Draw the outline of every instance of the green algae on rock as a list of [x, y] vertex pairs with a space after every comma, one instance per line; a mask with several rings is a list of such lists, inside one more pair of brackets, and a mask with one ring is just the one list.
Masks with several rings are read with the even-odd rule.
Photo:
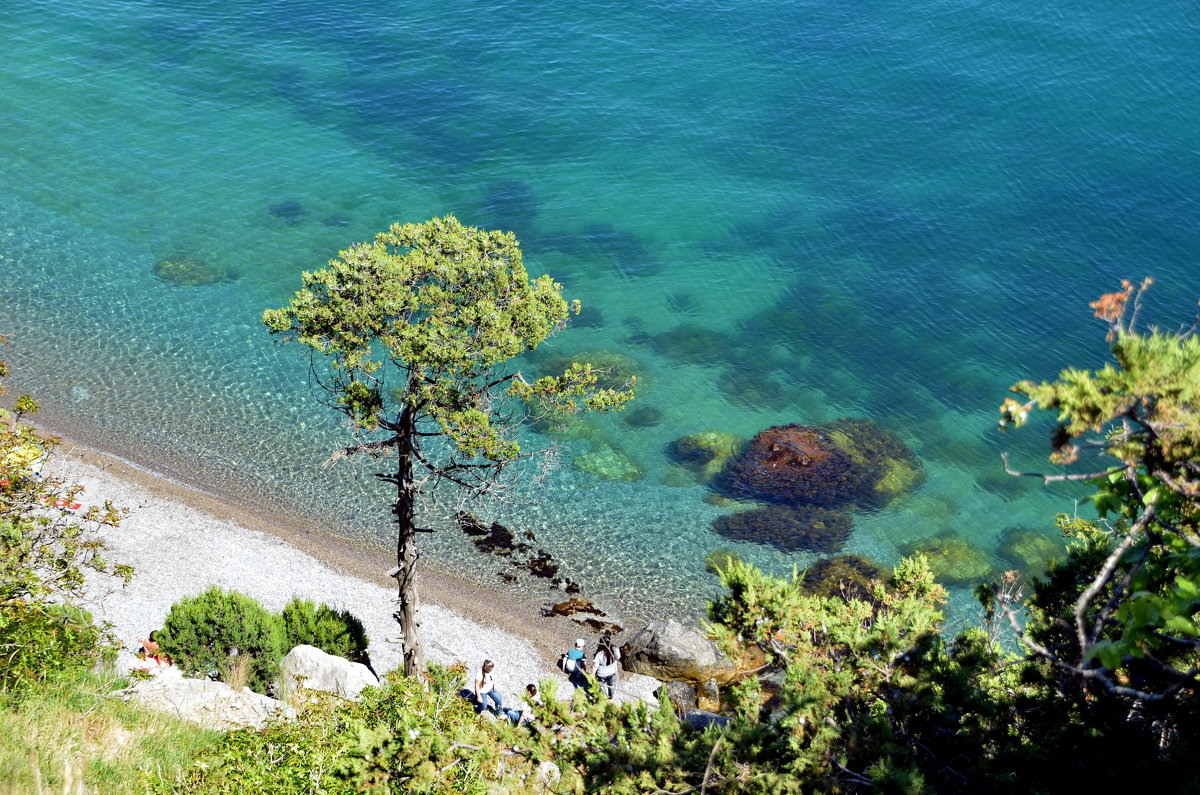
[[883, 568], [871, 560], [855, 555], [841, 555], [822, 559], [812, 564], [805, 570], [800, 583], [801, 589], [808, 595], [869, 601], [874, 599], [873, 582], [884, 580], [886, 575]]
[[644, 470], [628, 454], [611, 444], [601, 441], [596, 443], [592, 451], [577, 456], [573, 461], [573, 467], [603, 480], [631, 482], [641, 480], [644, 476]]
[[233, 278], [227, 271], [190, 256], [185, 255], [158, 260], [153, 267], [153, 274], [163, 281], [190, 287], [214, 284]]
[[705, 569], [710, 573], [719, 574], [733, 562], [741, 562], [740, 556], [734, 551], [725, 547], [720, 547], [710, 551], [705, 557]]
[[872, 473], [874, 481], [873, 488], [878, 502], [883, 505], [899, 496], [916, 490], [924, 482], [924, 473], [919, 461], [909, 448], [896, 436], [872, 420], [863, 418], [842, 418], [823, 426], [833, 443], [846, 453], [857, 465]]
[[969, 542], [956, 531], [945, 531], [902, 547], [903, 554], [907, 556], [917, 554], [923, 554], [928, 561], [930, 569], [938, 580], [944, 583], [965, 583], [986, 580], [995, 570], [987, 553]]
[[732, 433], [713, 430], [708, 430], [686, 435], [672, 442], [668, 447], [668, 452], [671, 458], [693, 471], [701, 482], [710, 482], [725, 466], [729, 460], [740, 452], [746, 443], [744, 439]]
[[1025, 575], [1039, 577], [1045, 574], [1047, 564], [1053, 560], [1063, 557], [1065, 553], [1062, 542], [1053, 538], [1046, 534], [1033, 529], [1013, 527], [1006, 530], [1002, 536], [998, 554], [1021, 570]]

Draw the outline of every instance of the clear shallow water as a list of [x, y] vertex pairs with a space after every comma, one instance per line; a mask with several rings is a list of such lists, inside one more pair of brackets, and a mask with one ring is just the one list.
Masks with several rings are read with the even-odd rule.
[[[1200, 16], [1190, 3], [1144, 10], [1113, 2], [990, 6], [928, 0], [897, 9], [881, 4], [735, 2], [531, 7], [470, 1], [450, 8], [360, 1], [344, 12], [307, 2], [97, 2], [78, 12], [40, 1], [0, 7], [0, 274], [0, 319], [20, 386], [34, 390], [56, 417], [151, 465], [234, 496], [316, 517], [333, 534], [387, 544], [386, 508], [366, 468], [318, 466], [342, 432], [306, 395], [307, 369], [300, 352], [275, 348], [257, 320], [262, 308], [284, 304], [300, 273], [390, 223], [452, 212], [468, 223], [514, 229], [533, 273], [550, 272], [587, 306], [582, 321], [553, 341], [553, 355], [609, 348], [634, 356], [648, 373], [638, 403], [661, 411], [659, 425], [633, 429], [621, 416], [604, 418], [565, 454], [567, 461], [601, 441], [620, 447], [647, 472], [639, 483], [604, 482], [564, 465], [538, 490], [539, 504], [495, 508], [495, 517], [535, 535], [589, 595], [625, 614], [697, 612], [716, 587], [703, 555], [724, 546], [779, 572], [816, 559], [718, 538], [703, 486], [673, 486], [665, 445], [685, 433], [716, 428], [748, 436], [772, 424], [868, 415], [901, 436], [923, 461], [928, 479], [914, 498], [857, 519], [847, 550], [893, 564], [904, 544], [952, 528], [993, 554], [1007, 527], [1044, 528], [1080, 494], [999, 478], [999, 450], [1037, 467], [1046, 447], [1036, 430], [1004, 438], [994, 431], [995, 409], [1012, 381], [1103, 361], [1102, 333], [1085, 304], [1123, 279], [1156, 276], [1148, 317], [1175, 325], [1193, 314], [1200, 248]], [[493, 584], [500, 565], [479, 557], [456, 531], [428, 536], [428, 561]], [[234, 280], [190, 289], [154, 277], [156, 260], [187, 255], [229, 270]], [[967, 587], [955, 588], [954, 619], [973, 615]]]

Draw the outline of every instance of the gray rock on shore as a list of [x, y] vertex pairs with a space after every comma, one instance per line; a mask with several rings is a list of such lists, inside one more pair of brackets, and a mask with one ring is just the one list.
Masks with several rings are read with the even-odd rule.
[[260, 729], [273, 717], [280, 716], [291, 718], [295, 716], [294, 710], [284, 702], [244, 689], [239, 691], [222, 682], [182, 678], [177, 669], [171, 668], [154, 678], [137, 682], [125, 691], [126, 697], [160, 711], [169, 712], [212, 729], [224, 730], [248, 727]]
[[285, 701], [305, 688], [329, 692], [341, 698], [355, 700], [365, 687], [379, 685], [379, 679], [367, 666], [327, 653], [320, 649], [309, 645], [299, 645], [292, 649], [282, 660], [280, 666], [280, 680], [278, 692]]
[[624, 643], [621, 649], [624, 669], [665, 681], [680, 680], [703, 683], [711, 679], [726, 681], [736, 673], [735, 665], [721, 654], [713, 642], [697, 630], [684, 626], [673, 620], [653, 620]]

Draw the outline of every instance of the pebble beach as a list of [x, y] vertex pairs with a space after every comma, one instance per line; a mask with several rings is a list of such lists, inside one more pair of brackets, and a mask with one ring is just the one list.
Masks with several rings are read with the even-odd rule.
[[[64, 442], [45, 470], [84, 487], [83, 506], [106, 499], [130, 511], [119, 527], [105, 533], [109, 560], [133, 565], [137, 573], [127, 587], [103, 577], [91, 578], [85, 603], [96, 619], [111, 622], [122, 645], [118, 669], [132, 665], [139, 639], [161, 625], [173, 603], [215, 585], [247, 594], [275, 612], [296, 596], [350, 611], [362, 621], [371, 641], [369, 652], [372, 666], [380, 675], [403, 665], [395, 619], [395, 593], [386, 575], [390, 563], [379, 556], [340, 546], [318, 533], [271, 523], [270, 517], [181, 485], [104, 453]], [[427, 660], [441, 663], [466, 662], [470, 671], [489, 658], [496, 663], [497, 684], [504, 694], [521, 692], [527, 683], [558, 676], [553, 660], [579, 632], [569, 622], [532, 615], [494, 595], [431, 571], [421, 577], [421, 613]], [[627, 674], [621, 697], [648, 696], [657, 682]]]

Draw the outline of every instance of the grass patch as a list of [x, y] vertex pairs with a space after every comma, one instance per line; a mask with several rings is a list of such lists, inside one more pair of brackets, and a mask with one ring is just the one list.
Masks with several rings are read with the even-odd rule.
[[149, 782], [178, 781], [183, 771], [202, 752], [216, 743], [218, 734], [176, 717], [121, 699], [118, 692], [129, 680], [109, 674], [85, 673], [64, 681], [39, 686], [17, 703], [0, 705], [0, 764], [0, 795], [34, 795], [53, 792], [146, 793]]

